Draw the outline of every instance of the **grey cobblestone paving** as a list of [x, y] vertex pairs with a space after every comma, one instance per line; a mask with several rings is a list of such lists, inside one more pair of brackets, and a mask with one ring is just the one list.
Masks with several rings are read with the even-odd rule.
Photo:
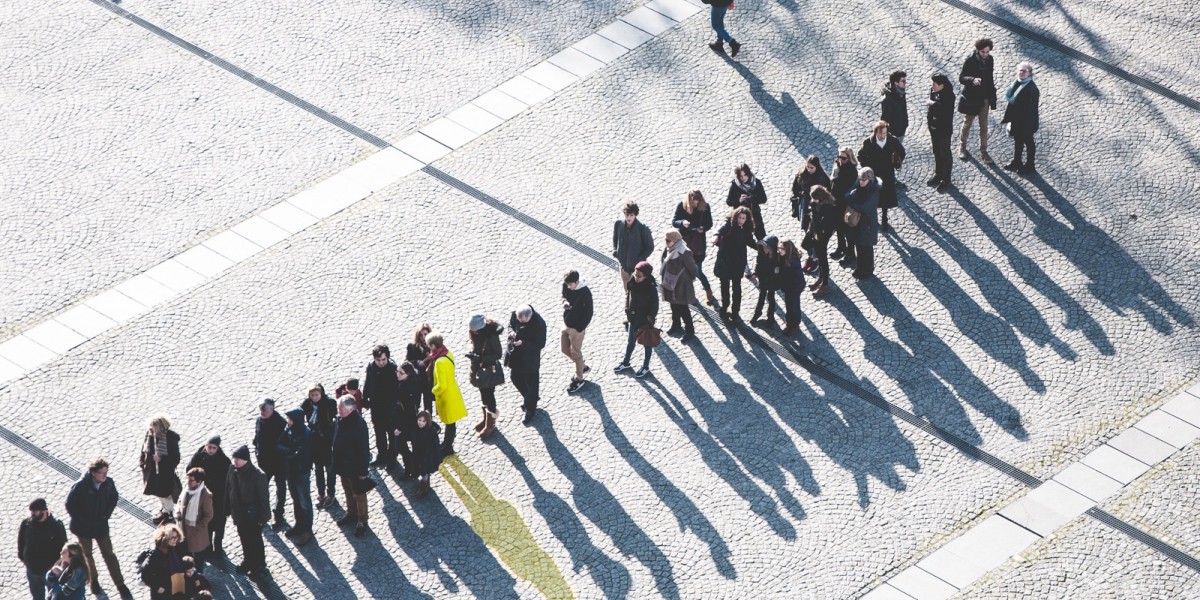
[[1141, 528], [1177, 548], [1194, 556], [1200, 556], [1200, 533], [1194, 525], [1200, 522], [1200, 501], [1196, 497], [1193, 486], [1200, 474], [1200, 443], [1192, 443], [1134, 482], [1120, 495], [1106, 503], [1104, 508], [1113, 514]]

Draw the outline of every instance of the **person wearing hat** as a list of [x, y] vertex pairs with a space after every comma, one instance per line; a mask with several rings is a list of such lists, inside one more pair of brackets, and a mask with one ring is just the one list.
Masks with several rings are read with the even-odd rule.
[[[503, 326], [481, 314], [472, 315], [469, 324], [469, 336], [472, 346], [472, 351], [466, 355], [470, 361], [469, 382], [479, 390], [483, 407], [483, 419], [474, 427], [480, 438], [486, 438], [495, 430], [498, 413], [494, 389], [503, 382], [503, 370], [501, 364], [503, 353], [500, 337], [504, 330]], [[447, 438], [453, 438], [448, 427]]]
[[697, 301], [693, 282], [699, 272], [699, 268], [688, 245], [678, 230], [671, 230], [666, 233], [661, 262], [662, 281], [661, 285], [662, 299], [670, 304], [672, 320], [668, 335], [683, 333], [680, 342], [687, 343], [694, 338], [694, 327], [689, 305]]
[[284, 475], [283, 455], [279, 448], [279, 441], [286, 427], [285, 419], [275, 410], [275, 400], [267, 398], [259, 406], [259, 415], [255, 423], [255, 435], [253, 441], [258, 466], [267, 477], [275, 483], [275, 500], [273, 509], [274, 521], [271, 528], [277, 532], [285, 527], [283, 514], [286, 492], [286, 481]]
[[[643, 261], [636, 265], [634, 273], [627, 287], [628, 297], [626, 312], [629, 324], [626, 350], [623, 361], [614, 368], [614, 373], [620, 373], [632, 369], [630, 362], [639, 330], [644, 327], [653, 327], [659, 307], [659, 301], [651, 264]], [[653, 349], [649, 346], [645, 346], [644, 360], [642, 366], [634, 375], [641, 379], [649, 374], [649, 365]]]
[[120, 596], [125, 600], [133, 597], [126, 585], [111, 541], [109, 520], [117, 505], [119, 497], [114, 481], [108, 477], [109, 465], [105, 459], [99, 457], [90, 463], [87, 471], [72, 487], [67, 497], [66, 508], [70, 517], [69, 529], [78, 538], [89, 573], [88, 578], [94, 596], [102, 593], [98, 580], [98, 574], [92, 551], [94, 545], [98, 546], [107, 568]]
[[284, 458], [285, 477], [292, 502], [295, 520], [294, 526], [286, 532], [284, 536], [293, 538], [297, 546], [303, 546], [312, 540], [313, 508], [311, 495], [312, 445], [312, 435], [306, 423], [303, 408], [297, 407], [286, 412], [287, 429], [280, 439], [279, 448]]
[[67, 539], [64, 524], [50, 513], [45, 499], [37, 498], [29, 504], [30, 516], [22, 521], [18, 535], [18, 557], [25, 567], [30, 593], [35, 600], [45, 600], [46, 585], [45, 575], [58, 559]]
[[243, 563], [237, 567], [238, 572], [249, 575], [256, 575], [266, 570], [265, 549], [262, 528], [270, 516], [270, 512], [267, 477], [250, 460], [250, 450], [245, 444], [233, 451], [233, 468], [228, 473], [226, 483], [226, 501], [227, 513], [232, 519], [237, 530], [243, 549]]
[[[205, 477], [205, 486], [212, 494], [213, 516], [208, 525], [211, 558], [215, 560], [216, 555], [224, 552], [222, 546], [227, 518], [227, 513], [225, 505], [225, 485], [231, 462], [222, 449], [220, 435], [212, 434], [204, 445], [197, 450], [185, 468], [185, 474], [196, 468], [204, 469]], [[210, 557], [201, 557], [203, 561]]]
[[520, 393], [523, 399], [524, 424], [528, 425], [535, 416], [539, 399], [541, 353], [546, 343], [547, 329], [544, 319], [527, 303], [515, 309], [510, 317], [509, 358], [510, 375], [514, 386]]

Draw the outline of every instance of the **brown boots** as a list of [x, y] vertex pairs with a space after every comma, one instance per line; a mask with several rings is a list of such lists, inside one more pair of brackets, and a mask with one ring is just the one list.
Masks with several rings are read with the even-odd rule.
[[488, 411], [484, 410], [484, 421], [479, 434], [480, 439], [486, 438], [494, 432], [496, 428], [496, 423], [499, 411], [495, 412]]

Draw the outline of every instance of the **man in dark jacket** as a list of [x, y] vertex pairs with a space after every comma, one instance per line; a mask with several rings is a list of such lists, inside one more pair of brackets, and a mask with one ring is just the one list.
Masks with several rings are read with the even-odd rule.
[[[881, 89], [881, 119], [889, 124], [889, 131], [902, 144], [909, 124], [906, 95], [907, 79], [906, 73], [901, 70], [896, 70], [890, 74], [888, 82]], [[897, 179], [895, 183], [897, 189], [906, 189], [905, 185]]]
[[528, 304], [515, 309], [510, 317], [509, 352], [509, 364], [512, 383], [523, 397], [524, 424], [528, 425], [535, 416], [539, 399], [540, 383], [540, 367], [541, 353], [546, 343], [547, 327], [543, 318]]
[[584, 376], [590, 369], [585, 363], [582, 352], [582, 346], [586, 330], [593, 316], [593, 301], [590, 289], [577, 271], [571, 269], [564, 277], [562, 288], [564, 328], [561, 335], [561, 351], [575, 363], [575, 374], [566, 392], [573, 393], [579, 390], [584, 385]]
[[[1025, 174], [1034, 173], [1036, 148], [1033, 136], [1039, 126], [1039, 114], [1040, 92], [1033, 78], [1033, 68], [1030, 62], [1021, 62], [1017, 67], [1017, 79], [1006, 89], [1006, 100], [1007, 104], [1002, 123], [1007, 124], [1009, 132], [1014, 141], [1014, 159], [1003, 168]], [[1022, 149], [1025, 149], [1025, 158], [1022, 162]]]
[[18, 535], [18, 557], [25, 567], [30, 593], [35, 600], [44, 600], [46, 591], [45, 574], [59, 559], [61, 551], [67, 540], [64, 524], [50, 513], [45, 499], [37, 498], [29, 504], [30, 516], [21, 523]]
[[70, 531], [77, 536], [79, 542], [83, 548], [93, 595], [98, 595], [102, 592], [98, 582], [98, 573], [93, 557], [93, 541], [98, 545], [109, 573], [121, 597], [126, 600], [133, 597], [126, 585], [111, 543], [109, 521], [118, 501], [119, 496], [114, 481], [108, 478], [109, 464], [101, 458], [93, 461], [84, 475], [72, 486], [66, 501], [66, 508], [70, 518]]
[[390, 358], [390, 350], [387, 345], [380, 344], [372, 347], [372, 361], [367, 364], [363, 394], [363, 406], [372, 412], [372, 425], [375, 435], [377, 452], [375, 460], [369, 464], [377, 466], [395, 467], [397, 449], [391, 447], [390, 425], [394, 419], [394, 412], [399, 401], [399, 389], [396, 375], [397, 365]]
[[366, 479], [370, 460], [368, 433], [366, 422], [357, 410], [354, 398], [348, 394], [338, 399], [339, 420], [335, 427], [332, 454], [332, 470], [340, 479], [346, 498], [347, 513], [338, 521], [339, 526], [356, 522], [355, 536], [361, 537], [367, 532], [368, 510], [365, 492], [361, 493], [356, 489], [355, 483]]
[[937, 192], [943, 192], [950, 184], [953, 164], [951, 142], [953, 130], [954, 108], [954, 88], [948, 77], [940, 72], [931, 76], [931, 90], [927, 104], [927, 121], [935, 163], [935, 174], [927, 181], [927, 185], [937, 186]]
[[254, 440], [255, 456], [262, 471], [275, 484], [275, 501], [273, 509], [274, 521], [271, 528], [277, 531], [285, 527], [283, 514], [286, 492], [286, 484], [284, 473], [283, 456], [279, 449], [279, 441], [286, 428], [286, 421], [275, 410], [275, 400], [267, 398], [259, 405], [260, 415], [256, 420]]
[[280, 439], [279, 450], [283, 454], [285, 478], [292, 501], [295, 518], [295, 525], [285, 533], [285, 537], [292, 537], [298, 547], [308, 543], [312, 538], [313, 509], [311, 495], [312, 444], [310, 431], [307, 426], [303, 409], [298, 407], [286, 412], [287, 428]]
[[638, 220], [639, 208], [636, 202], [628, 201], [623, 206], [623, 219], [617, 220], [614, 224], [613, 239], [613, 256], [619, 264], [623, 290], [625, 289], [632, 274], [637, 264], [649, 257], [653, 250], [653, 239], [650, 229], [644, 224]]
[[[628, 297], [626, 313], [629, 324], [626, 351], [623, 360], [613, 369], [616, 374], [632, 369], [630, 362], [634, 348], [637, 342], [637, 332], [643, 327], [653, 327], [659, 307], [659, 299], [656, 283], [652, 275], [653, 269], [650, 263], [643, 261], [636, 266], [635, 273], [628, 286]], [[649, 365], [653, 349], [646, 345], [643, 366], [635, 373], [635, 377], [642, 378], [649, 374]]]
[[250, 462], [250, 451], [246, 445], [241, 445], [233, 454], [233, 468], [228, 473], [225, 487], [227, 511], [236, 526], [243, 549], [243, 563], [237, 567], [238, 572], [249, 575], [258, 575], [266, 570], [265, 549], [262, 530], [271, 513], [269, 503], [267, 476]]
[[196, 467], [205, 470], [205, 485], [212, 494], [213, 508], [213, 517], [209, 524], [208, 529], [211, 536], [211, 551], [215, 555], [223, 553], [223, 540], [227, 518], [225, 486], [227, 476], [231, 466], [231, 461], [221, 448], [221, 436], [213, 433], [202, 448], [198, 449], [187, 465], [185, 473]]
[[712, 28], [716, 33], [718, 38], [716, 42], [709, 44], [709, 47], [716, 52], [724, 52], [724, 48], [723, 43], [727, 41], [730, 45], [731, 50], [730, 57], [736, 57], [740, 50], [741, 44], [738, 42], [729, 34], [724, 25], [724, 18], [729, 8], [734, 4], [733, 0], [702, 0], [702, 2], [711, 5], [710, 23]]
[[859, 164], [863, 167], [871, 168], [882, 183], [878, 205], [881, 213], [880, 226], [883, 231], [889, 230], [888, 210], [898, 207], [898, 197], [896, 191], [896, 172], [906, 155], [906, 150], [897, 138], [891, 134], [888, 124], [884, 121], [878, 121], [875, 125], [872, 136], [866, 139], [858, 152]]
[[991, 53], [994, 44], [990, 39], [982, 38], [975, 42], [975, 52], [966, 59], [960, 72], [959, 82], [963, 87], [958, 111], [966, 115], [960, 137], [959, 158], [966, 161], [971, 157], [967, 149], [967, 141], [972, 124], [977, 116], [979, 121], [980, 157], [983, 162], [989, 164], [993, 162], [987, 151], [988, 133], [988, 113], [996, 108], [997, 97], [994, 79], [994, 62]]

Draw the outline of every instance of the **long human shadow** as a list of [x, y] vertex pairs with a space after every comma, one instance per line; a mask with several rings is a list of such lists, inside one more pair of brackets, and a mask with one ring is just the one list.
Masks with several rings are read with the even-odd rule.
[[824, 157], [837, 152], [837, 140], [813, 124], [793, 97], [786, 91], [780, 93], [778, 99], [764, 87], [764, 83], [750, 68], [725, 54], [721, 54], [725, 61], [747, 81], [750, 95], [768, 117], [773, 126], [789, 139], [794, 149], [803, 154], [815, 154]]
[[[543, 416], [537, 422], [536, 427], [546, 447], [547, 455], [559, 470], [572, 483], [572, 495], [576, 509], [608, 536], [621, 554], [639, 562], [653, 575], [659, 596], [676, 600], [680, 597], [674, 569], [669, 559], [652, 539], [638, 525], [606, 486], [592, 477], [569, 449], [560, 440], [551, 421]], [[604, 405], [599, 389], [592, 387], [587, 396], [601, 396], [599, 404]], [[635, 452], [626, 439], [624, 447], [629, 450]], [[655, 491], [662, 497], [661, 491], [656, 486]], [[676, 494], [683, 498], [682, 493], [675, 489]], [[646, 476], [643, 471], [638, 471], [639, 475]], [[665, 479], [659, 472], [658, 478]], [[682, 528], [684, 523], [681, 517], [680, 522]], [[623, 446], [613, 445], [621, 450]]]
[[[630, 592], [631, 577], [627, 568], [618, 561], [612, 559], [593, 543], [573, 507], [559, 496], [545, 489], [529, 469], [525, 460], [499, 430], [489, 441], [501, 451], [521, 475], [534, 498], [533, 506], [544, 519], [553, 534], [568, 552], [572, 561], [572, 567], [576, 573], [585, 568], [595, 584], [608, 599], [626, 598]], [[551, 415], [542, 415], [539, 421], [551, 422]]]
[[[287, 563], [292, 572], [289, 578], [299, 579], [307, 589], [313, 593], [314, 597], [328, 597], [352, 589], [350, 585], [322, 546], [322, 538], [314, 537], [310, 543], [299, 548], [287, 543], [279, 535], [267, 535], [266, 540]], [[411, 584], [397, 566], [396, 571], [399, 577], [398, 591], [406, 597], [427, 597]], [[311, 572], [296, 555], [304, 556], [305, 562], [316, 570]], [[372, 577], [362, 580], [363, 586], [368, 586]]]

